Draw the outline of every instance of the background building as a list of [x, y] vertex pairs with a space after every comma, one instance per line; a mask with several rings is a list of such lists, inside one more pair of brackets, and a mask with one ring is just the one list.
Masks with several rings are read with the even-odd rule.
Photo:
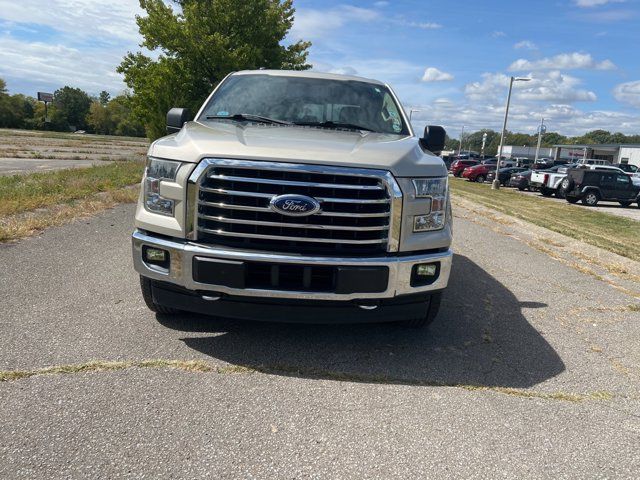
[[[563, 159], [569, 161], [577, 161], [583, 159], [598, 159], [605, 160], [613, 164], [618, 163], [623, 163], [635, 165], [640, 167], [640, 144], [573, 144], [569, 145], [555, 145], [550, 148], [540, 148], [538, 158], [544, 158]], [[534, 159], [536, 147], [518, 146], [503, 146], [503, 156], [506, 158], [525, 158]]]

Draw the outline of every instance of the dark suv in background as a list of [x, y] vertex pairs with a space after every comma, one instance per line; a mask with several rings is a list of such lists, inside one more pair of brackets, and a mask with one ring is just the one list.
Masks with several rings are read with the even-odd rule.
[[562, 182], [565, 189], [566, 200], [571, 203], [575, 203], [581, 200], [583, 204], [590, 206], [595, 206], [600, 201], [612, 201], [620, 203], [624, 208], [629, 206], [636, 201], [640, 209], [640, 186], [634, 185], [630, 177], [627, 175], [618, 171], [604, 170], [570, 169], [567, 173], [567, 178]]

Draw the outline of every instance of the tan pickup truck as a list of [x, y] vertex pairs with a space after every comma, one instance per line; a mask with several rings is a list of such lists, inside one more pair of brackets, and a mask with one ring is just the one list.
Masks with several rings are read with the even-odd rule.
[[149, 308], [163, 315], [184, 311], [242, 319], [300, 322], [399, 322], [419, 328], [434, 320], [451, 271], [452, 219], [446, 167], [437, 154], [443, 149], [445, 133], [441, 127], [426, 126], [423, 136], [417, 137], [393, 90], [383, 82], [357, 77], [307, 72], [257, 70], [232, 73], [219, 84], [193, 118], [185, 109], [172, 109], [166, 117], [169, 135], [151, 143], [133, 234], [133, 261], [140, 276], [143, 296]]

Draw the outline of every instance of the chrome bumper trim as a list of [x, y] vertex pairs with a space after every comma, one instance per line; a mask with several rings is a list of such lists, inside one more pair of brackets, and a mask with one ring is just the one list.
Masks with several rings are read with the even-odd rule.
[[[353, 257], [343, 258], [277, 254], [210, 247], [191, 242], [156, 237], [137, 230], [132, 235], [133, 256], [135, 271], [146, 277], [175, 284], [191, 290], [209, 291], [242, 296], [304, 299], [315, 300], [349, 300], [371, 298], [390, 298], [396, 296], [444, 289], [448, 284], [451, 268], [453, 254], [451, 250], [442, 253], [415, 255], [399, 257], [379, 257], [369, 258]], [[372, 266], [385, 266], [389, 268], [389, 280], [387, 289], [380, 293], [363, 293], [347, 294], [303, 292], [259, 289], [239, 289], [200, 283], [193, 280], [192, 261], [195, 255], [212, 258], [241, 261], [257, 261], [281, 263], [312, 264], [319, 264], [331, 266], [345, 265]], [[410, 282], [412, 267], [417, 263], [436, 262], [440, 262], [440, 275], [433, 284], [420, 287], [411, 287]], [[146, 264], [142, 258], [142, 246], [162, 248], [170, 252], [170, 267], [168, 271]]]

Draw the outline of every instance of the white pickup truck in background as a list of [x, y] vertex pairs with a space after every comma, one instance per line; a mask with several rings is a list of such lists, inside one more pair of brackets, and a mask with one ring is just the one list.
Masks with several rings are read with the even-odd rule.
[[567, 170], [576, 165], [561, 165], [542, 170], [533, 170], [530, 179], [530, 186], [532, 190], [537, 190], [544, 196], [551, 196], [555, 194], [557, 198], [564, 198], [562, 190], [560, 187], [562, 181], [566, 176]]
[[565, 192], [567, 185], [562, 182], [567, 176], [567, 171], [572, 168], [582, 168], [596, 170], [615, 170], [624, 174], [625, 172], [619, 168], [609, 165], [573, 164], [569, 165], [562, 165], [543, 170], [533, 170], [530, 181], [530, 186], [532, 190], [540, 191], [543, 196], [550, 196], [554, 195], [558, 198], [565, 198]]

